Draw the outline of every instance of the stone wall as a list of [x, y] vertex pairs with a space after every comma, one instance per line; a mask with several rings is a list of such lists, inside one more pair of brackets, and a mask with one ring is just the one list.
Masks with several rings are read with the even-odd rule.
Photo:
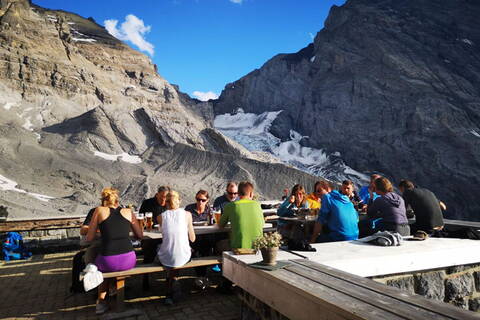
[[[19, 232], [22, 236], [24, 240], [24, 243], [32, 253], [43, 253], [56, 252], [68, 250], [74, 250], [79, 248], [80, 235], [78, 226], [73, 228], [55, 229], [51, 229], [28, 231], [23, 231]], [[2, 235], [3, 238], [6, 234]]]
[[241, 289], [240, 289], [238, 294], [238, 298], [242, 301], [241, 316], [241, 320], [288, 320], [288, 318], [283, 315], [263, 302], [247, 292]]
[[440, 269], [431, 270], [407, 274], [392, 275], [372, 278], [374, 280], [399, 289], [424, 296], [428, 298], [452, 304], [461, 308], [473, 311], [480, 312], [480, 264], [473, 264], [469, 265], [457, 266]]

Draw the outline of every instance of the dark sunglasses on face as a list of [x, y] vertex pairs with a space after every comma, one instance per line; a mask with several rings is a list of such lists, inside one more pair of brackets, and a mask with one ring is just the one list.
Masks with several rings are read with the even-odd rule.
[[236, 195], [239, 193], [237, 192], [226, 192], [230, 195]]
[[199, 201], [204, 202], [208, 201], [208, 199], [204, 199], [198, 198], [196, 199], [197, 203]]

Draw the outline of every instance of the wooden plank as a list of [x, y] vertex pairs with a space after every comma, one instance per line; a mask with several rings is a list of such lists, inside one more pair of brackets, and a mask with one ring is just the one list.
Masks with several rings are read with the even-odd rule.
[[302, 320], [319, 319], [405, 319], [389, 312], [374, 307], [338, 291], [309, 280], [303, 277], [282, 269], [269, 272], [249, 267], [226, 256], [223, 265], [223, 272], [226, 277], [260, 300], [289, 318]]
[[480, 319], [480, 314], [468, 312], [448, 304], [425, 298], [421, 296], [402, 291], [396, 288], [387, 286], [367, 278], [360, 277], [352, 274], [307, 260], [292, 260], [292, 262], [296, 263], [341, 280], [347, 281], [357, 286], [368, 289], [375, 293], [388, 297], [393, 298], [416, 307], [438, 313], [445, 317], [448, 317], [452, 319]]
[[[165, 271], [165, 267], [157, 264], [144, 264], [146, 265], [141, 265], [132, 269], [124, 271], [115, 272], [103, 273], [103, 277], [106, 278], [127, 277], [132, 276]], [[183, 266], [175, 268], [180, 269], [192, 268], [200, 266], [205, 266], [218, 264], [222, 264], [222, 258], [219, 256], [212, 256], [210, 257], [196, 258], [192, 260]]]
[[444, 219], [444, 223], [447, 227], [449, 225], [461, 227], [471, 227], [480, 229], [480, 222], [467, 221], [457, 220]]
[[[294, 264], [285, 268], [287, 270], [319, 284], [326, 286], [372, 306], [374, 308], [380, 309], [393, 314], [401, 318], [408, 319], [452, 319], [442, 315], [405, 302], [396, 298], [376, 292], [365, 286], [359, 286], [355, 283], [320, 272], [315, 269], [298, 264]], [[314, 291], [312, 294], [316, 294]]]

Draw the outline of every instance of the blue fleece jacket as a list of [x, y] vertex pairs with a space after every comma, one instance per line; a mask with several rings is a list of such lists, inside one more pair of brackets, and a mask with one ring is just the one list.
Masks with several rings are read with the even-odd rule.
[[337, 241], [354, 240], [358, 239], [358, 214], [348, 196], [341, 194], [339, 191], [335, 190], [330, 193], [322, 197], [322, 204], [317, 221], [323, 225], [326, 225], [330, 231], [328, 238], [332, 241]]

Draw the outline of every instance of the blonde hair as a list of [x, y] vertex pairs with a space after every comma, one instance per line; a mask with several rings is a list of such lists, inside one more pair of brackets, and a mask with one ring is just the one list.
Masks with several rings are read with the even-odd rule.
[[104, 188], [102, 191], [101, 196], [102, 206], [109, 207], [113, 206], [117, 206], [119, 202], [119, 192], [118, 190], [111, 187], [109, 188]]
[[174, 200], [177, 199], [180, 201], [180, 198], [179, 193], [173, 190], [172, 190], [167, 194], [166, 199], [166, 204], [168, 209], [176, 209], [178, 208], [177, 204], [174, 204]]

